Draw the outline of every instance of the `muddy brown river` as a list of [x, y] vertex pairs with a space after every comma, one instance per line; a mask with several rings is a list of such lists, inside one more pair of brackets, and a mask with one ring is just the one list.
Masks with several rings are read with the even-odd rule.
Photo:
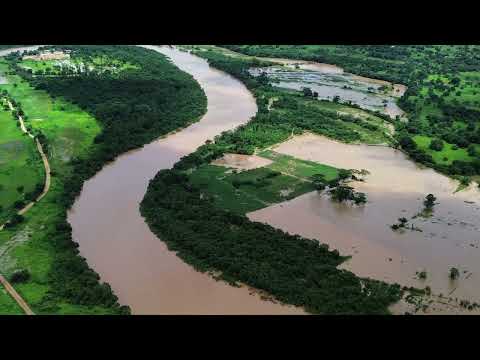
[[106, 166], [83, 186], [83, 190], [67, 217], [73, 229], [73, 238], [79, 245], [79, 250], [91, 267], [100, 274], [102, 280], [109, 283], [122, 304], [130, 305], [133, 314], [299, 314], [302, 310], [262, 300], [258, 294], [251, 295], [247, 287], [235, 288], [196, 271], [177, 257], [149, 229], [139, 211], [139, 205], [147, 189], [148, 183], [159, 170], [170, 168], [183, 156], [194, 151], [207, 140], [225, 131], [246, 123], [257, 111], [255, 100], [242, 83], [228, 75], [209, 67], [206, 61], [190, 54], [166, 47], [145, 46], [168, 56], [180, 69], [192, 75], [205, 91], [208, 99], [208, 111], [200, 121], [183, 130], [119, 157], [112, 163]]
[[[458, 183], [432, 170], [416, 165], [401, 152], [387, 147], [343, 144], [317, 135], [305, 134], [279, 145], [273, 151], [342, 168], [367, 169], [370, 173], [364, 182], [353, 183], [356, 189], [367, 194], [368, 202], [363, 206], [333, 203], [327, 196], [312, 192], [289, 201], [247, 214], [252, 220], [264, 222], [288, 232], [316, 239], [353, 258], [341, 265], [359, 275], [419, 287], [430, 286], [435, 293], [480, 302], [480, 193], [474, 185], [463, 191], [455, 193]], [[301, 309], [265, 301], [246, 287], [235, 288], [196, 271], [167, 249], [166, 245], [151, 232], [138, 211], [149, 182], [159, 170], [169, 168], [183, 156], [192, 152], [207, 140], [247, 122], [257, 111], [255, 101], [243, 84], [226, 74], [209, 67], [206, 61], [188, 53], [166, 47], [144, 46], [166, 55], [181, 69], [191, 74], [203, 88], [208, 98], [208, 111], [200, 121], [176, 133], [118, 157], [85, 184], [82, 192], [69, 213], [68, 219], [73, 229], [73, 239], [79, 244], [81, 254], [100, 275], [103, 281], [108, 282], [122, 303], [131, 306], [133, 314], [304, 314]], [[414, 216], [421, 211], [423, 198], [429, 193], [435, 194], [438, 202], [431, 217]], [[341, 75], [344, 70], [330, 65], [302, 63], [305, 70]], [[388, 227], [404, 216], [416, 230], [393, 231]], [[460, 279], [450, 280], [448, 274], [451, 267], [460, 269]], [[417, 279], [416, 271], [427, 271], [426, 280]], [[393, 91], [401, 93], [406, 89], [396, 84]], [[352, 76], [354, 80], [381, 82]]]
[[[289, 201], [248, 214], [250, 219], [267, 223], [290, 233], [317, 239], [346, 255], [353, 255], [352, 259], [342, 265], [358, 275], [422, 288], [429, 285], [435, 293], [480, 302], [480, 193], [476, 185], [471, 185], [468, 189], [454, 193], [459, 183], [430, 169], [419, 167], [399, 151], [388, 147], [344, 144], [318, 135], [304, 134], [273, 148], [277, 152], [338, 167], [350, 169], [367, 169], [370, 173], [364, 182], [353, 183], [356, 189], [367, 194], [368, 202], [363, 207], [332, 202], [328, 196], [312, 192]], [[431, 217], [413, 217], [422, 210], [424, 197], [431, 192], [438, 198]], [[422, 230], [392, 231], [389, 225], [396, 223], [399, 217], [407, 217], [409, 226]], [[454, 282], [448, 277], [451, 266], [460, 269], [460, 278]], [[419, 280], [415, 272], [423, 270], [427, 272], [427, 280]]]

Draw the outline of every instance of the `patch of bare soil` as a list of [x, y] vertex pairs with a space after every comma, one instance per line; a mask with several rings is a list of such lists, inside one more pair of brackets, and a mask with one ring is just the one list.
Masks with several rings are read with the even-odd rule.
[[269, 165], [273, 162], [270, 160], [259, 156], [253, 155], [231, 154], [225, 154], [223, 157], [212, 162], [213, 165], [228, 167], [237, 169], [242, 170], [249, 170], [254, 169], [265, 166]]

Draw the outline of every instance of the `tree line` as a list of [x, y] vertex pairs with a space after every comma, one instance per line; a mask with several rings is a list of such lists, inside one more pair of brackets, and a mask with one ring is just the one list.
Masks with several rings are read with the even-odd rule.
[[[254, 93], [259, 111], [248, 124], [241, 126], [234, 131], [227, 131], [203, 145], [195, 152], [184, 157], [170, 170], [161, 170], [150, 183], [146, 194], [141, 204], [141, 212], [152, 230], [180, 257], [200, 271], [221, 271], [220, 278], [233, 284], [241, 282], [269, 293], [282, 302], [304, 307], [310, 313], [335, 314], [388, 314], [388, 306], [402, 297], [402, 287], [370, 279], [360, 278], [348, 271], [336, 268], [347, 258], [340, 255], [337, 250], [329, 250], [327, 245], [295, 235], [291, 235], [267, 225], [250, 221], [246, 216], [236, 214], [217, 207], [211, 198], [201, 196], [201, 190], [190, 182], [188, 172], [228, 152], [251, 154], [255, 150], [285, 140], [292, 134], [308, 129], [324, 133], [328, 131], [335, 132], [337, 137], [355, 138], [348, 128], [340, 129], [332, 122], [335, 114], [316, 112], [309, 108], [308, 102], [316, 100], [275, 89], [250, 75], [247, 70], [253, 66], [263, 66], [259, 62], [229, 57], [211, 51], [198, 53], [212, 65], [240, 79]], [[340, 201], [351, 199], [353, 195], [348, 188], [343, 188], [333, 195]], [[274, 103], [276, 110], [268, 111], [268, 99], [273, 95], [280, 99]], [[358, 202], [365, 200], [359, 195]]]
[[86, 57], [106, 56], [137, 65], [135, 69], [128, 69], [119, 73], [81, 73], [76, 76], [36, 77], [19, 67], [20, 54], [12, 54], [7, 58], [12, 68], [37, 89], [45, 90], [52, 97], [62, 97], [92, 115], [101, 125], [102, 131], [95, 139], [95, 144], [84, 158], [75, 158], [70, 161], [71, 171], [67, 173], [55, 173], [64, 185], [61, 197], [57, 201], [63, 210], [44, 236], [54, 245], [55, 252], [53, 263], [49, 273], [49, 280], [52, 289], [42, 300], [42, 309], [46, 312], [51, 312], [59, 302], [69, 301], [74, 304], [90, 306], [103, 306], [111, 309], [120, 314], [128, 314], [131, 310], [126, 306], [119, 306], [118, 299], [107, 284], [101, 283], [98, 274], [89, 267], [85, 259], [79, 255], [78, 244], [73, 241], [71, 228], [67, 221], [67, 211], [81, 191], [84, 181], [91, 177], [107, 163], [123, 152], [140, 147], [169, 132], [199, 119], [206, 112], [206, 96], [196, 81], [188, 74], [180, 70], [165, 57], [151, 50], [128, 46], [55, 46], [60, 50], [71, 50], [71, 56]]
[[[476, 45], [303, 45], [222, 45], [228, 49], [252, 56], [276, 57], [308, 60], [334, 64], [343, 67], [345, 71], [364, 76], [386, 80], [407, 85], [408, 89], [404, 96], [399, 99], [399, 105], [406, 112], [409, 119], [408, 124], [397, 122], [397, 142], [402, 143], [410, 143], [404, 149], [412, 159], [448, 175], [480, 175], [480, 154], [474, 151], [474, 145], [480, 144], [480, 104], [477, 100], [476, 108], [462, 99], [460, 93], [462, 82], [458, 74], [464, 72], [480, 72], [480, 46]], [[405, 137], [412, 137], [419, 134], [441, 139], [460, 148], [468, 148], [472, 161], [455, 160], [449, 165], [436, 163], [431, 156], [408, 141]], [[430, 80], [429, 75], [440, 75], [445, 77], [448, 81]], [[470, 80], [469, 85], [480, 91], [480, 85]], [[423, 115], [425, 107], [434, 108], [430, 114]], [[446, 101], [446, 97], [451, 94], [456, 95], [452, 101]], [[429, 90], [425, 94], [421, 93], [425, 88]], [[461, 122], [466, 126], [455, 126]]]

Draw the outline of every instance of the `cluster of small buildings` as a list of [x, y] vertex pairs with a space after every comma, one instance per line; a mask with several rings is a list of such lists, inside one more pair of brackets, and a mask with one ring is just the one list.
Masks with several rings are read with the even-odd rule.
[[37, 55], [27, 55], [23, 57], [23, 61], [28, 59], [36, 61], [55, 60], [61, 60], [68, 59], [70, 58], [70, 54], [66, 52], [58, 51], [54, 51], [50, 52], [44, 52]]

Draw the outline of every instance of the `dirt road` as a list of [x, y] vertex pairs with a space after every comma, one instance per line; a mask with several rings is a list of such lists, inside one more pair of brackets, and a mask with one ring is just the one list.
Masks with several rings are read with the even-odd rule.
[[[29, 203], [24, 207], [18, 211], [18, 215], [23, 215], [47, 194], [49, 190], [51, 181], [50, 166], [47, 157], [41, 144], [38, 139], [35, 138], [34, 135], [29, 132], [25, 126], [24, 121], [22, 116], [18, 116], [18, 121], [20, 122], [20, 126], [21, 130], [36, 142], [37, 148], [41, 156], [44, 165], [46, 178], [45, 179], [44, 189], [40, 195], [33, 201]], [[11, 110], [15, 110], [10, 101], [8, 104]], [[4, 229], [5, 224], [0, 226], [0, 231]]]
[[28, 305], [7, 280], [1, 275], [0, 276], [0, 282], [13, 299], [14, 299], [27, 315], [35, 315]]

